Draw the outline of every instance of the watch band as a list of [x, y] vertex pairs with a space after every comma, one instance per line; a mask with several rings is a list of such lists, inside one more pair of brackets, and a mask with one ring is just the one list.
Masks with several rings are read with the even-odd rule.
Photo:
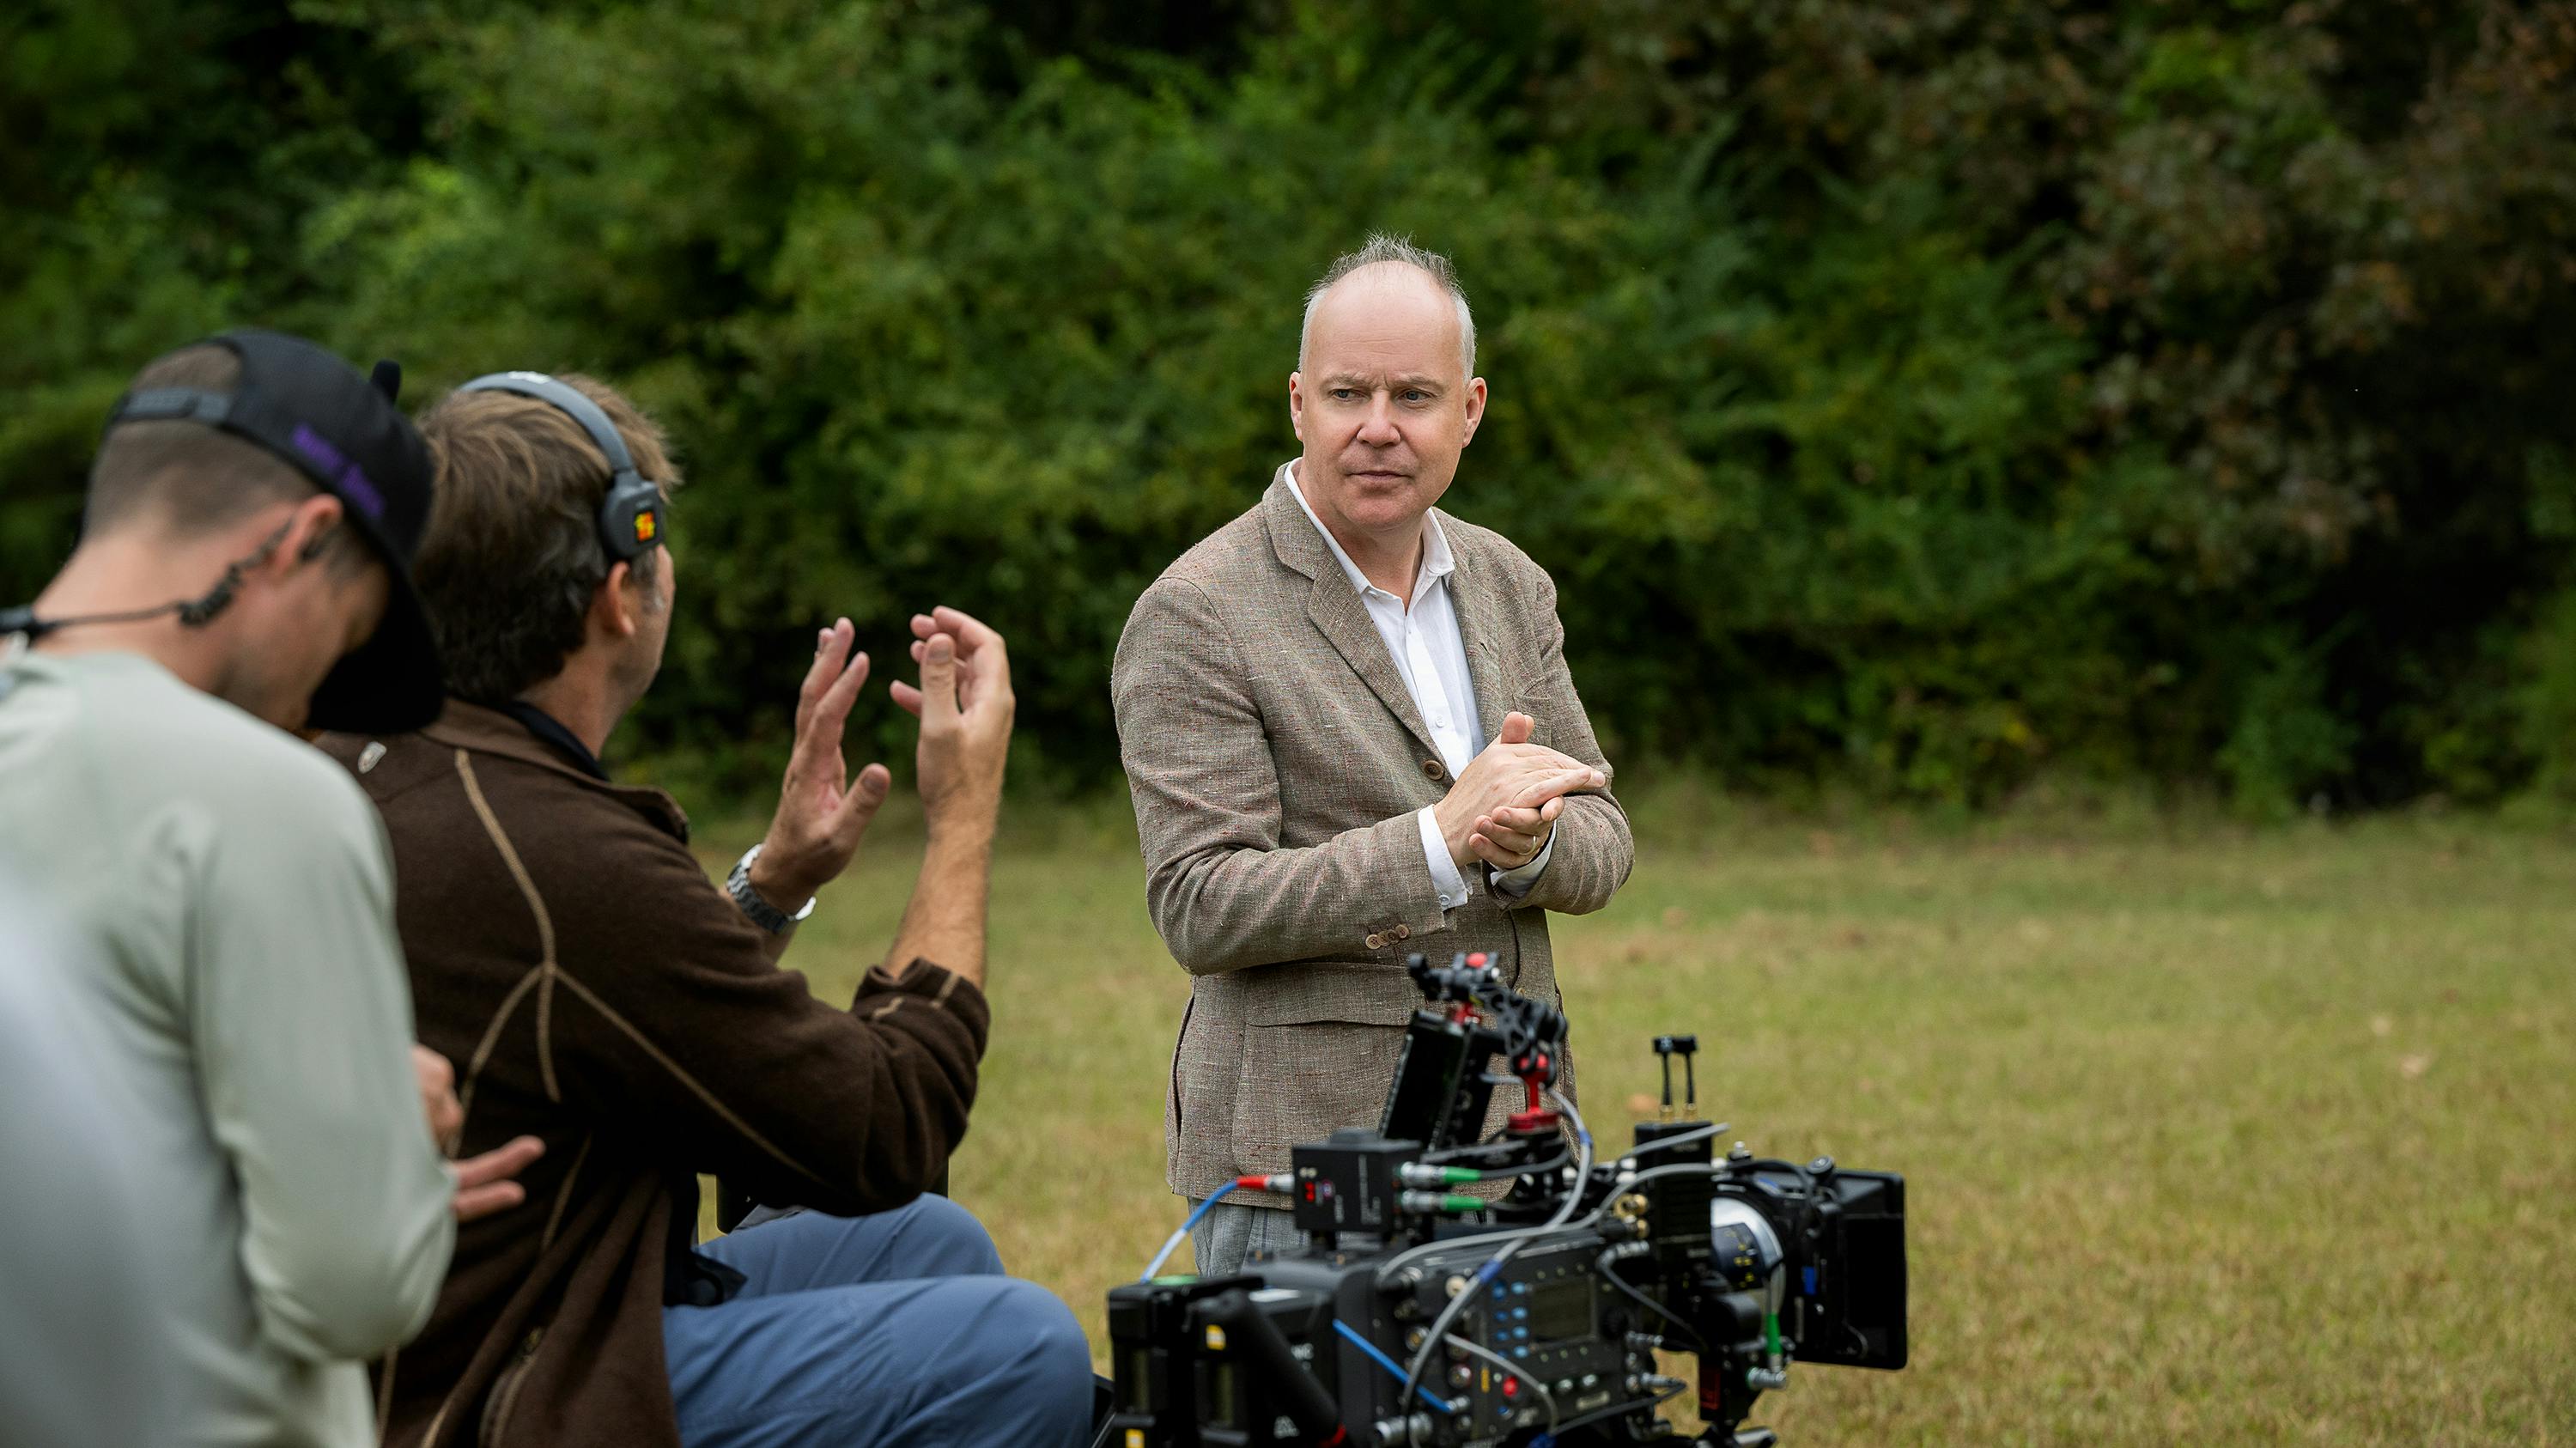
[[756, 925], [773, 935], [786, 933], [813, 912], [817, 901], [811, 897], [792, 915], [781, 910], [763, 897], [750, 881], [749, 870], [761, 854], [763, 844], [756, 843], [741, 857], [727, 877], [727, 891], [743, 914]]

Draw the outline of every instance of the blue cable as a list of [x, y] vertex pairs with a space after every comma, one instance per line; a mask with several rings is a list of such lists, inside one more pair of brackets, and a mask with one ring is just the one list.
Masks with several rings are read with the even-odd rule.
[[1182, 1227], [1169, 1238], [1139, 1278], [1139, 1282], [1151, 1280], [1154, 1274], [1186, 1238], [1191, 1230], [1224, 1198], [1240, 1184], [1236, 1182], [1228, 1182], [1199, 1203], [1187, 1217]]
[[[1407, 1375], [1402, 1367], [1344, 1321], [1336, 1318], [1333, 1325], [1339, 1333], [1387, 1371], [1401, 1384], [1407, 1380]], [[1417, 1396], [1437, 1411], [1447, 1415], [1456, 1411], [1453, 1405], [1435, 1396], [1418, 1383], [1415, 1388]]]
[[[1201, 1202], [1188, 1216], [1140, 1277], [1140, 1281], [1151, 1280], [1153, 1274], [1210, 1210], [1240, 1183], [1227, 1183]], [[1401, 1384], [1408, 1378], [1403, 1368], [1345, 1322], [1336, 1318], [1333, 1325], [1337, 1331], [1393, 1376]], [[1437, 1411], [1446, 1414], [1457, 1411], [1453, 1405], [1433, 1395], [1427, 1388], [1417, 1384], [1415, 1390], [1418, 1397]]]

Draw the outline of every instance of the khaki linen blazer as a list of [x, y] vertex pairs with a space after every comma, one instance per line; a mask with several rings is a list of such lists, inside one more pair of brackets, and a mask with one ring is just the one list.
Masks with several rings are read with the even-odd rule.
[[[1546, 913], [1599, 910], [1630, 874], [1634, 847], [1624, 811], [1609, 791], [1570, 798], [1558, 822], [1550, 863], [1523, 900], [1496, 894], [1471, 862], [1466, 904], [1444, 912], [1431, 878], [1415, 814], [1443, 797], [1453, 781], [1360, 597], [1289, 489], [1283, 465], [1257, 505], [1182, 555], [1137, 601], [1113, 661], [1114, 707], [1147, 870], [1149, 910], [1165, 945], [1193, 979], [1166, 1097], [1167, 1180], [1177, 1193], [1201, 1198], [1243, 1173], [1286, 1171], [1291, 1147], [1347, 1125], [1376, 1125], [1417, 993], [1402, 967], [1405, 955], [1485, 951], [1522, 994], [1557, 1000]], [[1534, 717], [1533, 739], [1610, 773], [1568, 672], [1550, 576], [1499, 534], [1439, 513], [1456, 562], [1449, 580], [1483, 732], [1490, 741], [1511, 709]], [[1239, 1192], [1232, 1200], [1286, 1205], [1286, 1199]], [[1520, 1103], [1497, 1091], [1496, 1121]]]

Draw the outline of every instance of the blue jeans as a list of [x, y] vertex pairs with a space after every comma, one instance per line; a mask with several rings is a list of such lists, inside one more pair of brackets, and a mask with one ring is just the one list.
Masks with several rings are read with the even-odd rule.
[[1067, 1306], [1044, 1288], [1005, 1276], [990, 1237], [969, 1213], [944, 1197], [924, 1196], [899, 1209], [854, 1220], [801, 1211], [741, 1228], [699, 1249], [748, 1275], [736, 1298], [716, 1307], [666, 1307], [663, 1323], [670, 1385], [686, 1448], [964, 1448], [1081, 1448], [1090, 1431], [1092, 1380], [1087, 1341]]

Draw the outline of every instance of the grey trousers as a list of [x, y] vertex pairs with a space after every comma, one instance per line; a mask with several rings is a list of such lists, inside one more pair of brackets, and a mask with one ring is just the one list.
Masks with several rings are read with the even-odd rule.
[[1226, 1276], [1242, 1270], [1246, 1259], [1255, 1252], [1282, 1253], [1299, 1245], [1302, 1239], [1294, 1226], [1292, 1214], [1284, 1209], [1222, 1203], [1209, 1212], [1192, 1233], [1191, 1242], [1199, 1276]]

